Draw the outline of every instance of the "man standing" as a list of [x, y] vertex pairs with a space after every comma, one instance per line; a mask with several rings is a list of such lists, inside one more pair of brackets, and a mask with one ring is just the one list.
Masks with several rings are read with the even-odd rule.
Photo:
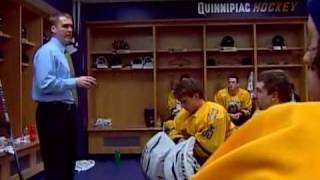
[[71, 77], [72, 64], [68, 59], [66, 55], [66, 46], [72, 41], [73, 24], [71, 16], [64, 13], [53, 16], [50, 18], [52, 37], [48, 42], [38, 49], [34, 56], [33, 65], [32, 97], [34, 101], [38, 103], [36, 114], [36, 120], [40, 143], [40, 147], [43, 158], [46, 180], [72, 180], [74, 175], [75, 155], [75, 98], [72, 90], [77, 87], [88, 88], [96, 84], [95, 78], [89, 76]]
[[239, 126], [243, 124], [250, 116], [252, 107], [252, 103], [250, 93], [244, 89], [240, 88], [239, 85], [239, 78], [238, 76], [234, 74], [230, 74], [228, 77], [228, 87], [221, 90], [217, 92], [214, 98], [216, 103], [220, 104], [226, 108], [234, 125]]

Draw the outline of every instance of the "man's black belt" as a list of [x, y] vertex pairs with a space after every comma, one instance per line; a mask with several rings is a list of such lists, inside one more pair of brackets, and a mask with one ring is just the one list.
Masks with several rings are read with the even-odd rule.
[[51, 102], [38, 102], [39, 105], [44, 106], [51, 106], [60, 107], [64, 107], [68, 109], [69, 110], [76, 104], [69, 104], [64, 102], [58, 101], [53, 101]]

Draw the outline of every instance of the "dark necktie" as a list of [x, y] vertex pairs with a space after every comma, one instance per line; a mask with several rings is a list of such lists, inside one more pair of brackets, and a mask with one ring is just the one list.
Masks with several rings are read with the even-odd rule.
[[[74, 68], [72, 61], [72, 59], [69, 53], [67, 52], [66, 51], [65, 55], [69, 66], [70, 72], [71, 77], [75, 77], [75, 73]], [[74, 99], [75, 104], [77, 105], [78, 103], [77, 89], [76, 87], [72, 89], [72, 95]]]

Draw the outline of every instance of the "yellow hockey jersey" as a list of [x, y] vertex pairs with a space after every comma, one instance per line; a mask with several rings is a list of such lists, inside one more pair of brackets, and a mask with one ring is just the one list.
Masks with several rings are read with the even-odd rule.
[[228, 90], [229, 89], [225, 88], [217, 92], [214, 98], [216, 103], [220, 104], [226, 108], [229, 113], [243, 112], [246, 116], [249, 116], [251, 112], [252, 107], [252, 103], [250, 93], [244, 89], [240, 88], [239, 87], [238, 91], [235, 96], [231, 96], [228, 92]]
[[203, 158], [209, 157], [216, 148], [224, 142], [229, 123], [229, 117], [225, 109], [221, 105], [211, 102], [205, 102], [195, 113], [191, 115], [183, 108], [172, 121], [167, 121], [164, 125], [168, 132], [169, 136], [173, 139], [179, 137], [187, 138], [193, 135], [196, 139], [196, 143], [194, 152], [196, 156]]
[[270, 179], [274, 180], [293, 179], [320, 179], [320, 130], [320, 103], [314, 102], [306, 103], [288, 103], [273, 106], [264, 111], [258, 113], [231, 136], [227, 140], [206, 162], [194, 176], [194, 180], [216, 179], [231, 180]]
[[167, 108], [170, 112], [171, 110], [172, 109], [176, 107], [176, 98], [174, 97], [173, 90], [172, 90], [168, 93], [167, 102]]
[[167, 107], [169, 114], [170, 112], [170, 118], [168, 119], [174, 119], [174, 118], [181, 109], [182, 109], [180, 101], [177, 100], [174, 95], [173, 90], [172, 90], [168, 93], [167, 102]]

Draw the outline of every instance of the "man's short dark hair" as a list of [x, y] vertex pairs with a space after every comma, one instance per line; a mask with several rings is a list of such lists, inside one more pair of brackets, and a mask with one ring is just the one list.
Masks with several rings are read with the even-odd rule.
[[228, 76], [228, 80], [231, 78], [235, 78], [237, 83], [239, 83], [239, 77], [235, 74], [231, 74]]
[[57, 13], [59, 14], [55, 14], [51, 16], [50, 15], [49, 22], [50, 20], [50, 25], [52, 26], [56, 25], [59, 21], [59, 18], [62, 17], [66, 17], [72, 19], [72, 16], [70, 14], [66, 13]]
[[181, 99], [181, 98], [186, 96], [191, 97], [192, 97], [196, 94], [200, 95], [199, 96], [199, 98], [203, 99], [203, 88], [201, 84], [196, 80], [192, 78], [188, 78], [180, 81], [176, 86], [174, 90], [174, 95], [177, 99]]
[[267, 91], [268, 95], [272, 94], [272, 93], [276, 92], [278, 93], [278, 97], [280, 102], [290, 102], [291, 100], [292, 91], [291, 90], [291, 84], [287, 75], [283, 70], [267, 70], [261, 72], [258, 77], [258, 81], [262, 82], [264, 83], [264, 87]]

